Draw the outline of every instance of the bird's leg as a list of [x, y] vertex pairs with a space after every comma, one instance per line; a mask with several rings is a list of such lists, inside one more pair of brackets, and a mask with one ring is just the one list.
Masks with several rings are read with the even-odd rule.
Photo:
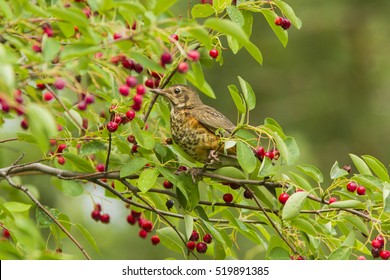
[[210, 150], [210, 152], [208, 158], [209, 162], [208, 160], [207, 165], [212, 165], [215, 161], [219, 161], [218, 154], [217, 150]]

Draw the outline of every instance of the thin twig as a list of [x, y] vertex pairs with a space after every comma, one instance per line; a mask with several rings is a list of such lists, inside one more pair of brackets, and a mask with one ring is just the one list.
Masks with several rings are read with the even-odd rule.
[[109, 139], [107, 152], [107, 156], [105, 166], [105, 172], [109, 171], [108, 170], [109, 163], [111, 151], [112, 139], [111, 133], [109, 131]]

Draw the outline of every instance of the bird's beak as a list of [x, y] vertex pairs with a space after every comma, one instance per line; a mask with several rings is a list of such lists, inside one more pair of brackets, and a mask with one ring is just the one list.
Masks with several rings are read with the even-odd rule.
[[166, 96], [166, 92], [162, 89], [151, 89], [150, 91], [156, 94]]

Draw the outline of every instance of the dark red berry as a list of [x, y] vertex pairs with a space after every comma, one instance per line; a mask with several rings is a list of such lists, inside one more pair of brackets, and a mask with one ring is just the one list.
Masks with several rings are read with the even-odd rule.
[[280, 203], [285, 204], [287, 201], [289, 197], [289, 194], [285, 193], [282, 193], [280, 194], [278, 199]]
[[135, 136], [133, 135], [129, 135], [127, 138], [128, 142], [133, 144], [136, 143]]
[[356, 183], [352, 181], [350, 181], [347, 185], [347, 190], [350, 192], [355, 192], [357, 188], [358, 187]]
[[119, 89], [119, 93], [124, 96], [128, 96], [129, 94], [129, 90], [130, 90], [127, 84], [124, 84], [120, 86]]
[[178, 68], [177, 68], [180, 73], [184, 73], [188, 72], [189, 68], [188, 63], [186, 62], [182, 62], [178, 64]]
[[113, 35], [113, 39], [116, 40], [122, 38], [122, 35], [119, 33], [114, 33]]
[[3, 229], [2, 236], [7, 239], [10, 238], [10, 233], [8, 229]]
[[178, 41], [179, 39], [178, 35], [176, 34], [171, 34], [169, 37], [171, 41]]
[[172, 189], [173, 188], [173, 184], [169, 181], [168, 180], [164, 180], [163, 184], [164, 188], [168, 189]]
[[196, 242], [194, 241], [188, 241], [186, 245], [186, 247], [190, 250], [194, 250], [196, 246]]
[[210, 244], [212, 241], [212, 235], [208, 233], [209, 234], [207, 234], [203, 237], [203, 241], [208, 244]]
[[113, 121], [112, 121], [108, 123], [107, 126], [107, 130], [111, 132], [115, 132], [118, 128], [118, 123], [117, 123]]
[[141, 105], [143, 100], [143, 95], [137, 94], [133, 97], [133, 100], [134, 104], [138, 104]]
[[[132, 70], [135, 68], [135, 62], [133, 60], [129, 59], [126, 58], [126, 57], [116, 56], [118, 57], [114, 57], [114, 61], [122, 61], [121, 62], [122, 66], [127, 69]], [[113, 61], [113, 59], [110, 60]], [[117, 63], [119, 62], [115, 62]]]
[[138, 149], [138, 145], [134, 144], [131, 149], [132, 153], [137, 153]]
[[91, 214], [92, 219], [96, 220], [94, 221], [99, 221], [101, 217], [100, 211], [98, 210], [93, 210]]
[[331, 204], [337, 201], [337, 198], [333, 197], [330, 197], [328, 203]]
[[261, 159], [263, 158], [265, 154], [265, 150], [264, 147], [260, 146], [259, 146], [255, 148], [254, 151], [255, 154], [257, 158]]
[[21, 124], [20, 124], [23, 129], [27, 130], [29, 126], [27, 119], [23, 118], [25, 119], [22, 119]]
[[160, 58], [162, 66], [163, 65], [164, 65], [172, 63], [172, 55], [170, 53], [166, 52], [164, 52], [161, 56]]
[[139, 95], [144, 95], [146, 93], [146, 89], [144, 85], [143, 84], [139, 84], [136, 88], [136, 94]]
[[134, 69], [139, 75], [143, 70], [143, 66], [141, 64], [137, 63], [135, 63], [134, 68]]
[[131, 105], [132, 110], [136, 111], [137, 113], [141, 108], [141, 104], [140, 104], [135, 103]]
[[384, 246], [384, 239], [382, 235], [378, 235], [375, 239], [379, 241], [381, 245], [380, 249], [381, 248], [385, 247]]
[[100, 203], [96, 203], [95, 205], [94, 203], [94, 210], [102, 211], [100, 210], [102, 210], [102, 207]]
[[148, 232], [151, 232], [153, 228], [153, 223], [151, 221], [147, 220], [143, 219], [145, 220], [142, 220], [141, 224], [141, 228]]
[[130, 215], [128, 215], [127, 218], [127, 222], [132, 225], [134, 225], [136, 222], [136, 218], [134, 216]]
[[230, 193], [226, 193], [223, 195], [223, 199], [225, 203], [231, 203], [233, 200], [233, 195]]
[[240, 184], [234, 183], [229, 183], [230, 188], [234, 190], [238, 189], [242, 186]]
[[136, 77], [132, 76], [128, 76], [126, 79], [126, 83], [128, 87], [134, 88], [138, 83], [138, 81]]
[[154, 235], [151, 237], [151, 241], [153, 245], [156, 245], [160, 243], [160, 239], [158, 235]]
[[380, 255], [381, 249], [379, 248], [374, 248], [374, 246], [371, 250], [371, 255], [372, 253], [373, 258], [378, 258]]
[[100, 221], [105, 224], [108, 224], [110, 220], [110, 218], [109, 214], [105, 213], [107, 214], [102, 214], [100, 217]]
[[95, 99], [93, 95], [88, 94], [87, 96], [86, 94], [85, 100], [84, 98], [86, 104], [90, 104], [94, 103]]
[[247, 199], [252, 199], [254, 196], [252, 191], [248, 189], [244, 191], [244, 197]]
[[199, 239], [199, 235], [197, 231], [195, 230], [194, 229], [189, 239], [191, 241], [198, 241]]
[[78, 109], [82, 111], [85, 111], [87, 107], [87, 103], [84, 101], [80, 101], [77, 105]]
[[105, 170], [105, 165], [102, 163], [100, 163], [96, 165], [96, 170], [99, 172], [104, 172]]
[[136, 113], [132, 110], [128, 110], [126, 113], [126, 117], [130, 120], [133, 120], [135, 117]]
[[35, 45], [32, 46], [32, 50], [37, 53], [43, 52], [42, 51], [41, 46], [35, 44]]
[[212, 58], [217, 58], [219, 54], [219, 53], [217, 49], [213, 49], [209, 51], [209, 56]]
[[197, 252], [202, 254], [206, 252], [207, 250], [207, 244], [203, 242], [200, 242], [196, 244], [196, 248]]
[[382, 259], [385, 260], [389, 259], [390, 257], [390, 251], [386, 250], [384, 250], [380, 251], [380, 254], [379, 254]]
[[58, 164], [63, 165], [65, 164], [65, 158], [61, 156], [60, 155], [57, 159]]
[[264, 153], [264, 157], [268, 157], [271, 161], [274, 157], [274, 153], [272, 151], [268, 151]]
[[44, 90], [46, 87], [46, 85], [42, 83], [37, 83], [36, 85], [37, 89], [42, 90]]
[[148, 234], [147, 231], [146, 231], [143, 229], [142, 228], [139, 232], [139, 236], [142, 238], [146, 238], [147, 234]]
[[373, 248], [377, 248], [381, 249], [382, 247], [382, 242], [380, 240], [376, 239], [372, 240], [371, 244]]
[[281, 26], [284, 30], [286, 30], [290, 28], [291, 24], [290, 20], [286, 18], [283, 18]]
[[67, 145], [65, 144], [62, 144], [58, 145], [57, 149], [57, 153], [62, 153], [64, 149], [65, 150], [67, 147]]
[[131, 210], [131, 215], [137, 220], [140, 218], [142, 213], [140, 212], [134, 211], [136, 210]]
[[357, 194], [360, 195], [365, 195], [366, 194], [366, 190], [364, 186], [358, 186], [357, 189]]
[[43, 32], [49, 37], [52, 37], [54, 33], [52, 28], [49, 26], [43, 28]]

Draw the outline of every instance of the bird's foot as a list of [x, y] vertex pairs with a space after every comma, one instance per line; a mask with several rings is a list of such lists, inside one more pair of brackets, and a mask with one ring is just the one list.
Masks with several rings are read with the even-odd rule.
[[209, 153], [207, 165], [212, 165], [214, 162], [219, 161], [218, 154], [219, 153], [215, 150], [210, 150], [210, 153]]

